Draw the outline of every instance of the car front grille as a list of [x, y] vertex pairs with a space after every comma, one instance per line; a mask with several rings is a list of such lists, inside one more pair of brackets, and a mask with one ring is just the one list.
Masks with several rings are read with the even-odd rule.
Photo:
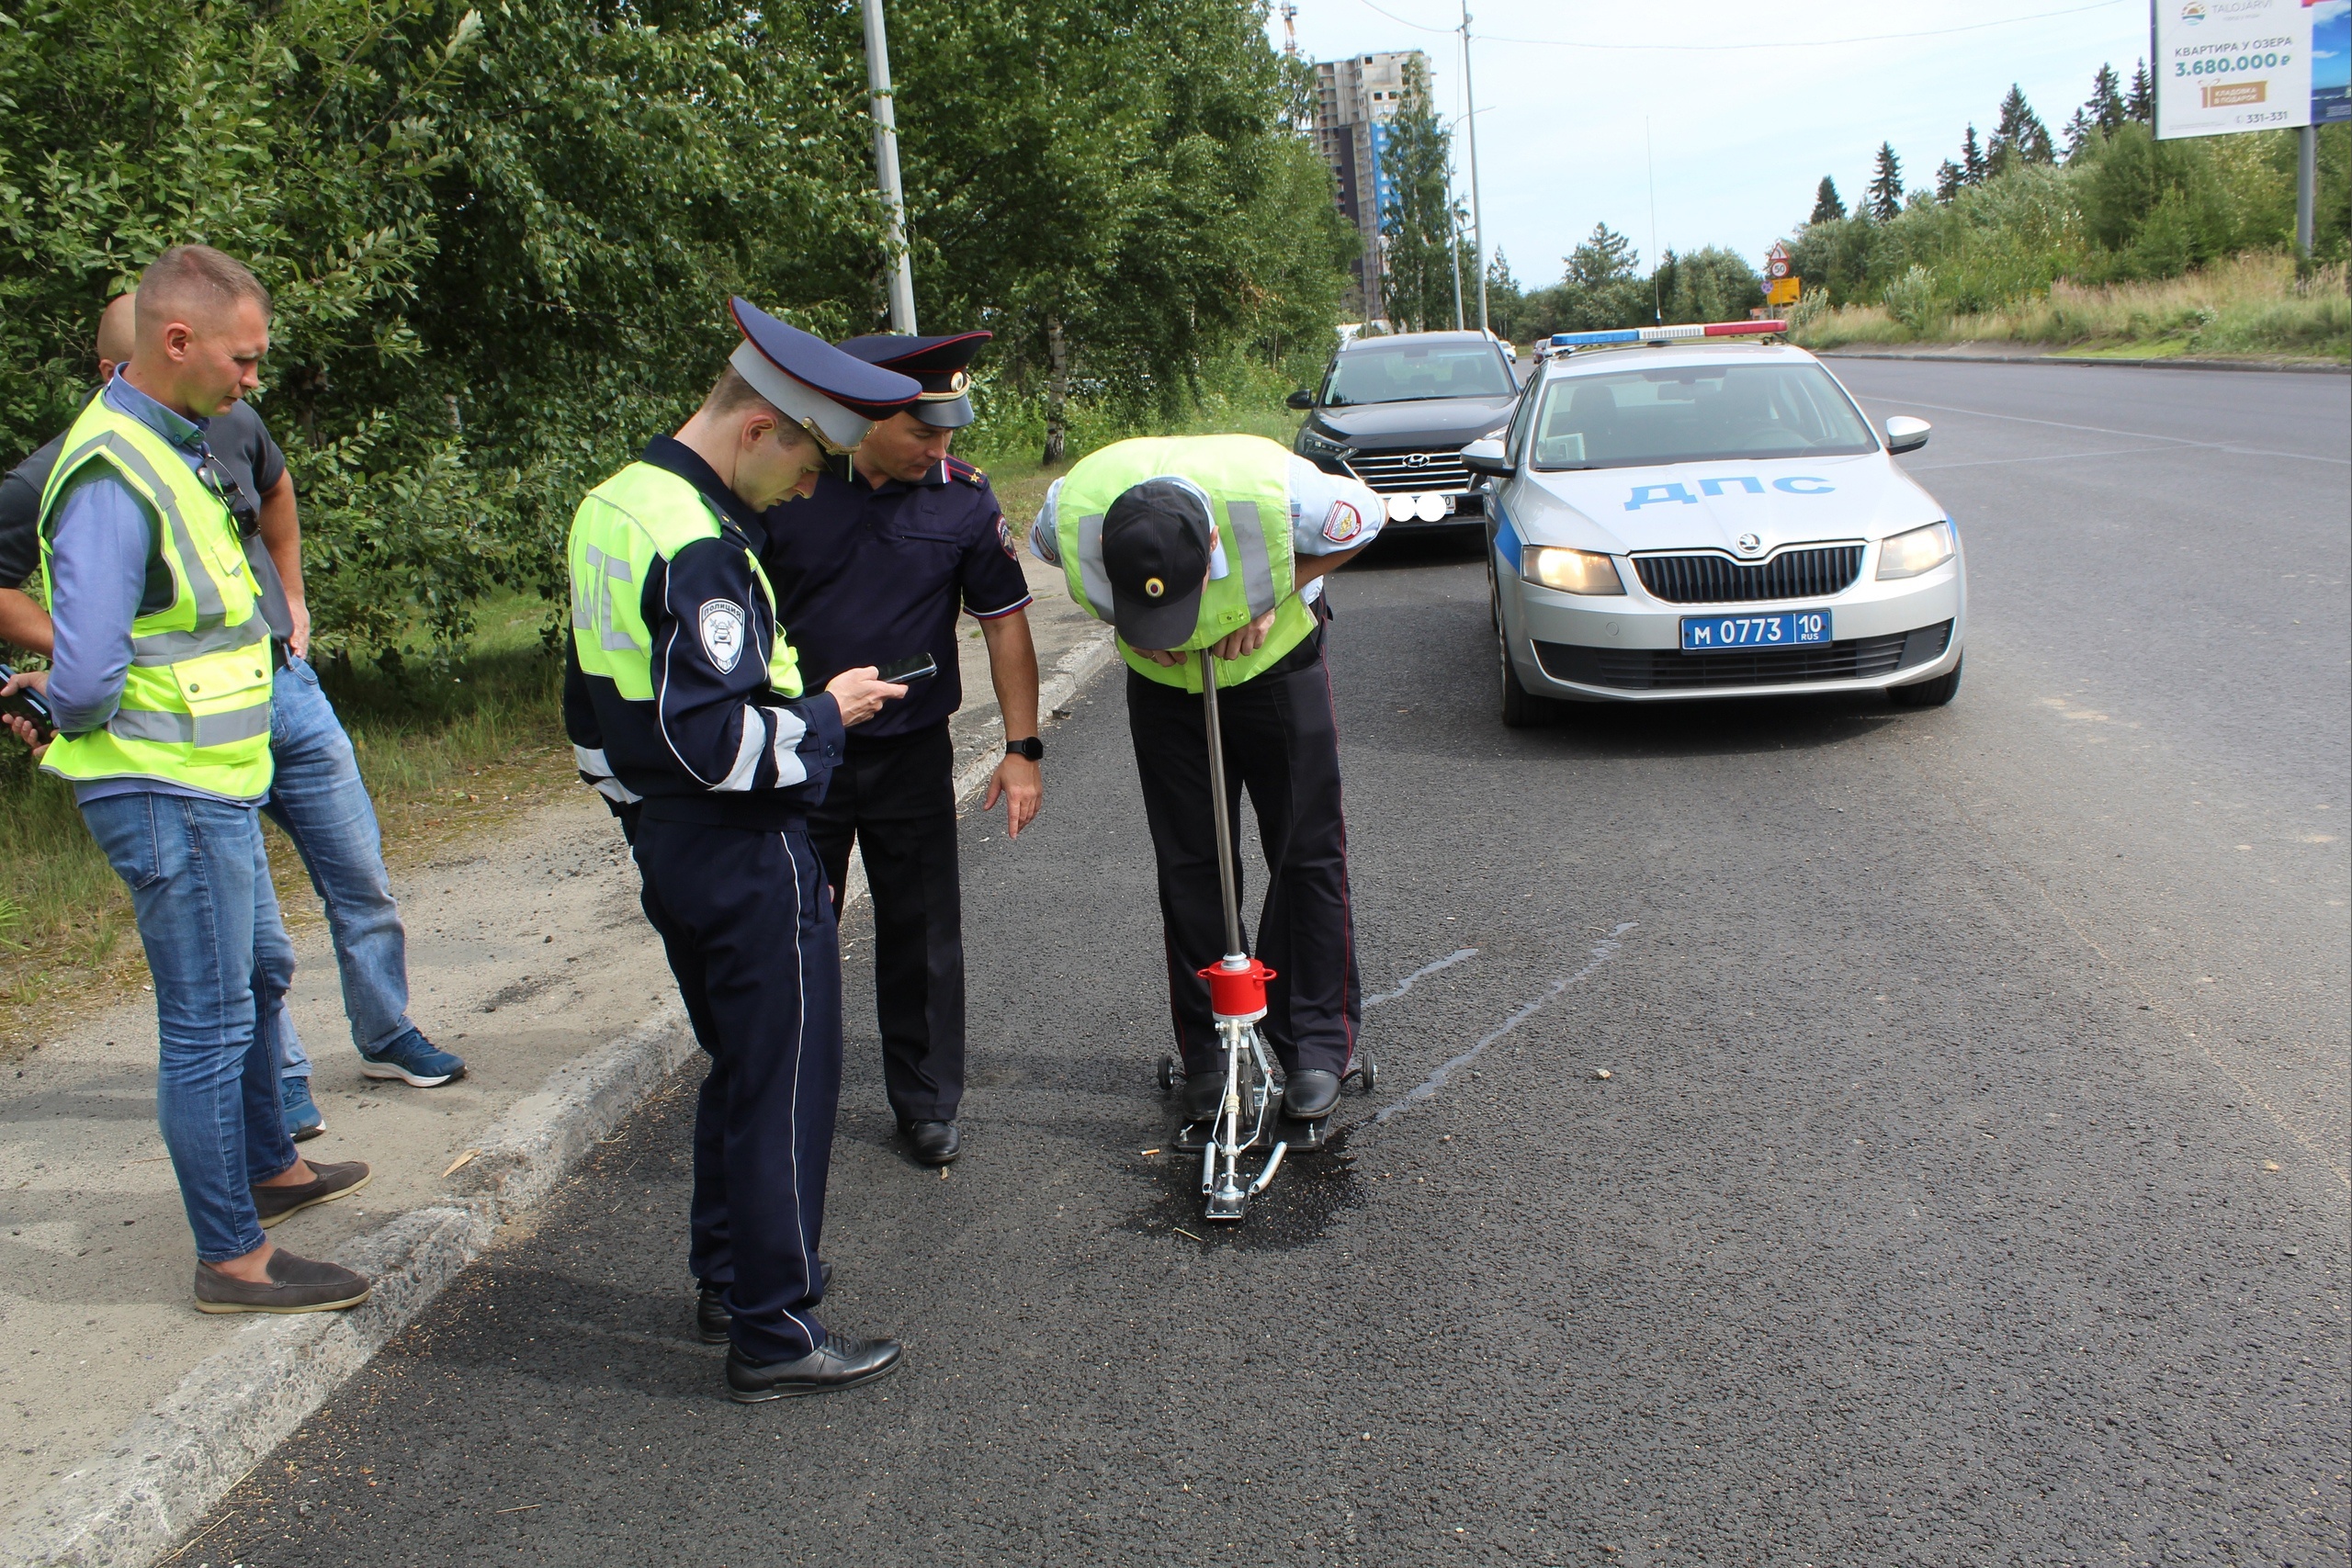
[[1749, 566], [1715, 553], [1634, 557], [1632, 560], [1645, 588], [1657, 599], [1675, 604], [1721, 604], [1826, 597], [1840, 592], [1857, 579], [1865, 547], [1850, 544], [1784, 551], [1765, 561]]
[[1543, 670], [1555, 681], [1621, 690], [1690, 690], [1866, 679], [1934, 661], [1948, 647], [1953, 624], [1950, 621], [1904, 633], [1805, 647], [1700, 654], [1655, 649], [1621, 649], [1543, 642], [1533, 644]]
[[1457, 448], [1419, 452], [1399, 451], [1359, 455], [1348, 460], [1348, 468], [1374, 491], [1384, 494], [1463, 491], [1469, 488], [1473, 479]]

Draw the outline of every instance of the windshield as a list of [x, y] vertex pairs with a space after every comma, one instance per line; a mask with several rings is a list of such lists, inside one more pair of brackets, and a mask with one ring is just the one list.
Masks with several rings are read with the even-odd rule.
[[1403, 342], [1386, 345], [1353, 346], [1339, 357], [1328, 379], [1321, 400], [1324, 407], [1334, 407], [1458, 398], [1510, 398], [1518, 389], [1500, 355], [1491, 345], [1476, 343], [1440, 344]]
[[1852, 455], [1876, 450], [1876, 439], [1858, 412], [1827, 373], [1816, 365], [1782, 363], [1758, 365], [1710, 365], [1567, 377], [1547, 388], [1530, 457], [1537, 469], [1610, 468], [1703, 460]]

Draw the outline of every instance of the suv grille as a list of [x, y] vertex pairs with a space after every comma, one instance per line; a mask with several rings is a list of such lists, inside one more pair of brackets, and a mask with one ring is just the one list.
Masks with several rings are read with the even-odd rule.
[[1854, 544], [1787, 550], [1756, 565], [1744, 565], [1729, 558], [1713, 554], [1634, 557], [1634, 564], [1645, 588], [1657, 598], [1674, 604], [1724, 604], [1831, 596], [1850, 586], [1860, 572], [1865, 547]]
[[1944, 654], [1953, 625], [1950, 621], [1904, 633], [1808, 647], [1692, 655], [1676, 650], [1630, 650], [1542, 642], [1533, 644], [1541, 665], [1551, 678], [1574, 683], [1625, 690], [1694, 690], [1871, 678], [1929, 662]]
[[1347, 467], [1372, 490], [1382, 494], [1462, 491], [1469, 490], [1473, 478], [1456, 448], [1420, 452], [1390, 452], [1358, 456], [1348, 460]]

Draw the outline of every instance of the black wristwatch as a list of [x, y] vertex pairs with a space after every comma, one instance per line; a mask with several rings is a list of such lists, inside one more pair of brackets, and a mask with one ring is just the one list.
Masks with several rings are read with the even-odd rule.
[[1006, 753], [1011, 756], [1019, 756], [1035, 762], [1042, 760], [1044, 750], [1041, 739], [1035, 737], [1018, 739], [1009, 739], [1006, 746]]

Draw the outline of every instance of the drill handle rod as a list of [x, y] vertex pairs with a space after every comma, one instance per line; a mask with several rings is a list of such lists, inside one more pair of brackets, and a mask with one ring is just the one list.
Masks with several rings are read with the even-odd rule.
[[1238, 902], [1236, 848], [1227, 806], [1228, 801], [1216, 682], [1215, 661], [1210, 649], [1199, 649], [1208, 757], [1212, 815], [1218, 858], [1227, 950], [1223, 967], [1238, 970], [1247, 966], [1247, 955], [1241, 938]]

